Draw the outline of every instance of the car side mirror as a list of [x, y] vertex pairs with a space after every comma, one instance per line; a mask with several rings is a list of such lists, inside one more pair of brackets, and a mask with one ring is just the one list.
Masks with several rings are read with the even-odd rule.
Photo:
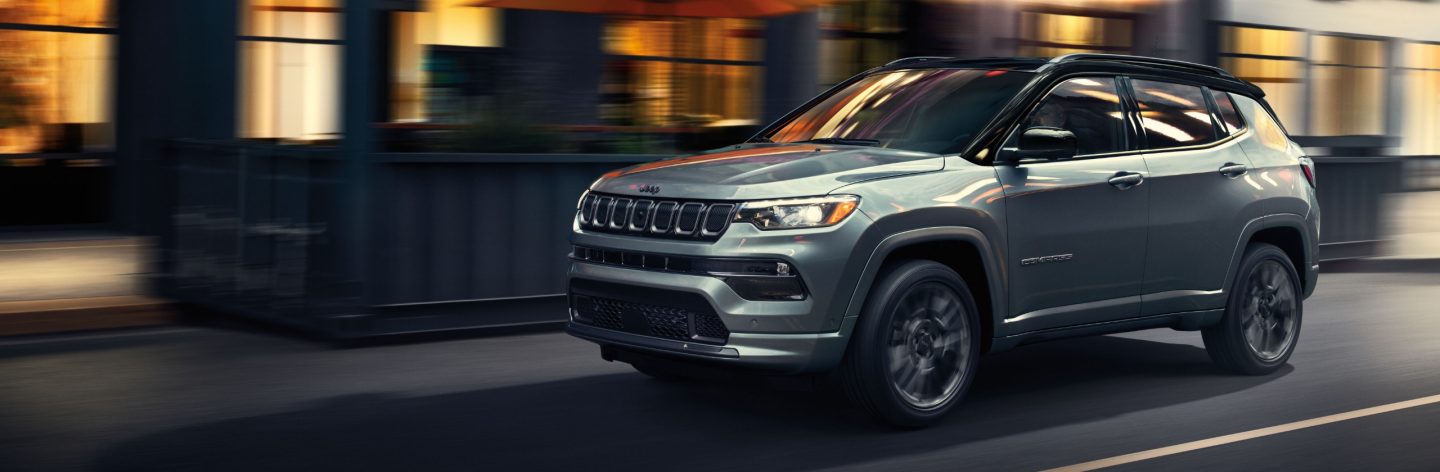
[[1073, 158], [1078, 152], [1076, 136], [1070, 131], [1060, 128], [1040, 126], [1026, 129], [1020, 137], [1018, 145], [1011, 161], [1032, 160], [1059, 160]]

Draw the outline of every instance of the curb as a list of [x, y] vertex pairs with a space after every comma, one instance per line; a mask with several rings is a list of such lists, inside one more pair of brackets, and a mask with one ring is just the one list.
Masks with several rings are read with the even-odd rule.
[[0, 336], [8, 336], [61, 333], [110, 329], [168, 325], [176, 322], [178, 311], [175, 306], [168, 301], [139, 296], [119, 296], [70, 299], [0, 302]]
[[1423, 273], [1440, 274], [1440, 258], [1395, 258], [1384, 257], [1380, 258], [1367, 258], [1345, 259], [1321, 262], [1321, 273]]

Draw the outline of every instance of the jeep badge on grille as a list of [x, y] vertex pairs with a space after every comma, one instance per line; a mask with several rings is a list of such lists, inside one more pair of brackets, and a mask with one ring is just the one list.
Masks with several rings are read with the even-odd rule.
[[660, 187], [657, 185], [644, 184], [637, 188], [639, 192], [653, 195], [658, 193], [660, 191]]

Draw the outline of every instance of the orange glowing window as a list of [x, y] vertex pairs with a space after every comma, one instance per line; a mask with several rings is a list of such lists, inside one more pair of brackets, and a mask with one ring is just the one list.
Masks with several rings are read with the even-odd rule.
[[112, 103], [114, 24], [110, 2], [103, 0], [35, 0], [24, 2], [0, 2], [0, 28], [0, 153], [73, 152], [110, 149], [113, 145]]

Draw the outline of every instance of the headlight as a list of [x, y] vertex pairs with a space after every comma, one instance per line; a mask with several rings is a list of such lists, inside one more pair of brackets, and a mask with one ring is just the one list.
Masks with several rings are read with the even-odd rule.
[[754, 201], [743, 203], [736, 215], [736, 222], [748, 222], [762, 230], [806, 228], [829, 226], [839, 223], [849, 216], [858, 207], [859, 197], [854, 195], [834, 195], [830, 196], [793, 199]]

